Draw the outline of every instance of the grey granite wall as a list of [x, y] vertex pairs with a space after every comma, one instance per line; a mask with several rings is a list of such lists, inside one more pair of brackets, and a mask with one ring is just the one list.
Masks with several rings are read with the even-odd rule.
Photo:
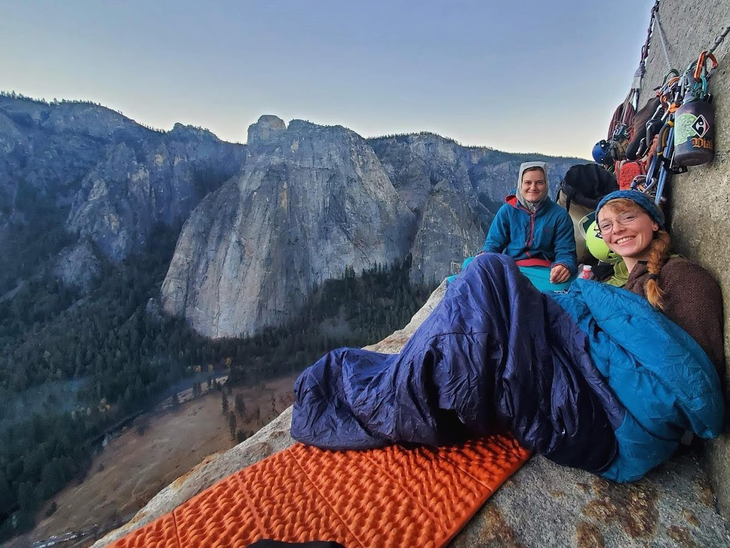
[[[730, 156], [730, 36], [715, 51], [719, 66], [710, 79], [709, 88], [714, 97], [715, 111], [715, 160], [711, 165], [691, 167], [688, 173], [674, 176], [670, 186], [671, 209], [671, 229], [676, 251], [700, 263], [715, 275], [723, 287], [726, 331], [725, 343], [726, 357], [730, 354], [730, 238]], [[661, 0], [659, 18], [667, 40], [669, 58], [673, 67], [682, 72], [702, 51], [710, 48], [725, 26], [730, 24], [730, 0]], [[730, 516], [730, 417], [726, 417], [725, 436], [708, 444], [707, 459], [709, 473], [722, 512], [726, 517]], [[642, 106], [653, 94], [652, 89], [660, 85], [668, 68], [657, 28], [653, 37], [641, 94]], [[727, 402], [730, 375], [726, 368], [724, 382]]]

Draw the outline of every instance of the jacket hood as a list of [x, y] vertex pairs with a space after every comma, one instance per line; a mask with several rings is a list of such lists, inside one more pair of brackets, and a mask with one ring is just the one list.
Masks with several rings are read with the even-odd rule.
[[[530, 211], [534, 211], [538, 205], [547, 199], [549, 192], [549, 183], [547, 166], [546, 162], [535, 161], [533, 162], [525, 162], [520, 165], [517, 184], [516, 187], [516, 197], [518, 202], [524, 207]], [[539, 202], [527, 202], [521, 192], [521, 183], [524, 172], [531, 168], [541, 168], [544, 174], [547, 190], [548, 191], [543, 199]]]

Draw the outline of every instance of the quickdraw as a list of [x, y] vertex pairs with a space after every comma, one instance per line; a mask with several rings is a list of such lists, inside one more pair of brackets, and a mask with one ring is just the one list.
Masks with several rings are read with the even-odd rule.
[[[718, 63], [714, 55], [707, 51], [702, 51], [696, 63], [696, 67], [693, 75], [695, 80], [698, 82], [703, 78], [709, 75], [709, 73], [718, 67]], [[708, 71], [706, 68], [706, 61], [711, 61], [711, 69]]]
[[[682, 103], [683, 98], [681, 80], [678, 71], [672, 70], [665, 75], [663, 84], [658, 93], [661, 102], [663, 114], [661, 119], [663, 123], [657, 134], [657, 145], [649, 166], [646, 175], [635, 178], [631, 187], [653, 196], [657, 205], [663, 202], [663, 193], [670, 173], [682, 173], [687, 171], [686, 167], [673, 164], [675, 123], [674, 118], [675, 113]], [[653, 141], [654, 137], [649, 141], [647, 135], [647, 143]]]

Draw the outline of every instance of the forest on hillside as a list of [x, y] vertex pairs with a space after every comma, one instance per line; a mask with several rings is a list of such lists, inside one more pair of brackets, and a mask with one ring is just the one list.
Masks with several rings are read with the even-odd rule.
[[178, 230], [158, 228], [150, 240], [155, 246], [118, 264], [106, 264], [98, 285], [86, 296], [64, 286], [51, 275], [29, 279], [10, 297], [0, 302], [0, 542], [33, 526], [37, 508], [72, 480], [83, 481], [100, 436], [116, 423], [153, 406], [169, 395], [171, 386], [195, 372], [228, 369], [230, 383], [250, 384], [301, 370], [330, 349], [342, 346], [361, 346], [377, 341], [405, 324], [425, 301], [432, 288], [412, 286], [409, 282], [410, 259], [391, 265], [377, 265], [360, 275], [348, 268], [342, 279], [331, 280], [316, 288], [301, 314], [285, 326], [269, 328], [253, 338], [209, 340], [191, 331], [183, 320], [161, 314], [156, 300], [173, 252]]

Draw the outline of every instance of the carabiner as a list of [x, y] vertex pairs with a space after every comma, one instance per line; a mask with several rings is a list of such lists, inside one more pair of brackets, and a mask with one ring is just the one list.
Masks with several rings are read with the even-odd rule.
[[670, 75], [674, 75], [675, 77], [679, 77], [679, 73], [678, 70], [674, 69], [670, 69], [665, 75], [662, 82], [662, 87], [666, 84], [668, 79]]
[[681, 93], [681, 87], [677, 85], [680, 83], [680, 78], [676, 76], [670, 79], [664, 83], [661, 89], [657, 94], [659, 98], [662, 105], [668, 108], [668, 106], [674, 99], [671, 95]]
[[656, 151], [657, 155], [661, 157], [665, 157], [664, 153], [669, 139], [670, 132], [674, 124], [673, 120], [670, 119], [662, 128], [659, 133], [658, 141]]
[[[696, 82], [700, 82], [703, 75], [705, 76], [709, 75], [712, 71], [718, 67], [718, 63], [717, 60], [713, 54], [706, 51], [702, 51], [698, 58], [696, 67], [693, 76]], [[705, 65], [707, 60], [710, 60], [711, 66], [708, 71]]]

